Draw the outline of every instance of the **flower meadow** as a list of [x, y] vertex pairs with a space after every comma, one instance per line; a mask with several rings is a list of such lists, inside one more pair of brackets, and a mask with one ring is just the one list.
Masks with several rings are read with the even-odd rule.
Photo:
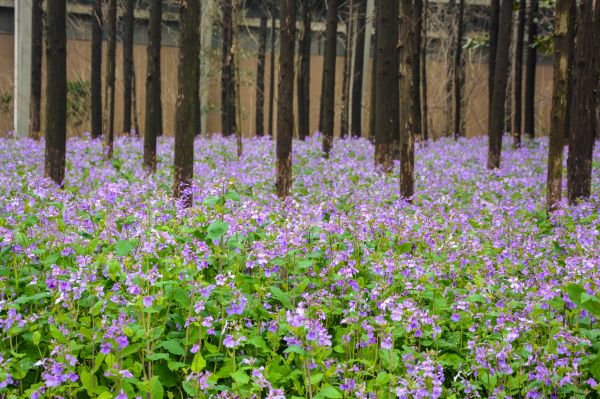
[[294, 195], [283, 202], [274, 197], [274, 143], [268, 139], [244, 139], [244, 156], [237, 159], [234, 140], [217, 137], [195, 140], [194, 206], [186, 210], [171, 198], [173, 140], [160, 138], [157, 173], [149, 177], [141, 167], [142, 142], [127, 138], [116, 140], [114, 161], [103, 161], [101, 143], [83, 138], [68, 140], [66, 189], [61, 190], [43, 177], [44, 144], [36, 141], [0, 139], [0, 396], [6, 398], [479, 398], [595, 398], [600, 394], [600, 177], [600, 151], [594, 156], [593, 196], [588, 203], [563, 207], [550, 217], [544, 212], [547, 142], [539, 139], [518, 150], [506, 149], [500, 171], [486, 171], [487, 139], [440, 140], [416, 151], [416, 196], [411, 204], [398, 198], [398, 171], [385, 175], [373, 169], [373, 148], [367, 140], [336, 140], [330, 159], [321, 157], [319, 136], [294, 144]]

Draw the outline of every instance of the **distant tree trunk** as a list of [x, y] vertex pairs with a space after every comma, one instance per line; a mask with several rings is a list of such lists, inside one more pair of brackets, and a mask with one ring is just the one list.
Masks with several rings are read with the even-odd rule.
[[526, 4], [526, 0], [520, 0], [519, 3], [518, 22], [515, 52], [513, 91], [514, 101], [514, 108], [512, 128], [513, 143], [513, 147], [516, 148], [520, 147], [521, 143], [522, 129], [522, 115], [523, 111], [522, 100], [522, 87], [523, 75], [522, 71], [523, 67], [524, 34], [525, 28]]
[[413, 114], [412, 118], [413, 122], [413, 140], [416, 140], [422, 133], [422, 116], [421, 93], [421, 58], [422, 44], [423, 22], [423, 0], [414, 0], [413, 16], [414, 30], [414, 39], [412, 59], [413, 92], [413, 97], [412, 101], [413, 109]]
[[200, 84], [201, 68], [201, 51], [202, 43], [201, 45], [202, 37], [201, 29], [202, 11], [202, 1], [200, 0], [198, 13], [199, 13], [198, 32], [199, 47], [196, 65], [196, 81], [194, 86], [195, 90], [194, 99], [195, 103], [194, 107], [196, 111], [194, 115], [194, 133], [195, 137], [200, 136], [202, 128], [201, 111], [201, 88]]
[[377, 79], [378, 63], [377, 61], [379, 52], [378, 24], [379, 19], [378, 14], [379, 7], [375, 1], [374, 6], [375, 30], [373, 41], [375, 49], [372, 55], [371, 78], [370, 101], [369, 126], [369, 139], [374, 145], [376, 142], [376, 124], [377, 108], [376, 110], [377, 102], [377, 85], [378, 87]]
[[328, 157], [333, 144], [334, 128], [335, 81], [336, 59], [337, 35], [337, 16], [338, 0], [327, 0], [326, 38], [323, 71], [323, 89], [321, 94], [323, 103], [322, 112], [322, 118], [323, 122], [322, 131], [323, 137], [322, 148], [325, 157]]
[[45, 176], [51, 178], [54, 182], [62, 187], [65, 175], [66, 129], [67, 80], [66, 65], [66, 0], [48, 0], [47, 7], [47, 19], [46, 46], [47, 68], [46, 91], [46, 107], [45, 144]]
[[400, 0], [400, 15], [401, 19], [400, 28], [400, 93], [400, 134], [400, 195], [405, 199], [410, 201], [414, 193], [414, 140], [415, 136], [414, 125], [414, 106], [413, 101], [418, 92], [418, 85], [415, 84], [414, 68], [413, 67], [414, 62], [413, 57], [415, 53], [413, 48], [415, 44], [415, 32], [414, 13], [412, 4], [412, 0]]
[[537, 19], [539, 16], [539, 0], [530, 0], [529, 5], [528, 22], [527, 58], [525, 76], [525, 111], [524, 109], [525, 134], [532, 140], [535, 136], [535, 95], [537, 55], [537, 48], [535, 42], [537, 38]]
[[161, 40], [162, 0], [151, 0], [149, 15], [149, 23], [147, 53], [146, 101], [145, 111], [144, 144], [144, 165], [147, 170], [152, 173], [156, 170], [156, 139], [162, 132], [162, 127], [161, 78], [160, 60]]
[[495, 76], [496, 60], [496, 56], [498, 45], [499, 16], [500, 8], [500, 0], [491, 0], [491, 8], [490, 12], [491, 18], [490, 24], [489, 41], [488, 66], [488, 124], [491, 120]]
[[280, 54], [279, 61], [278, 114], [277, 118], [276, 167], [276, 190], [279, 198], [284, 198], [290, 195], [292, 183], [292, 138], [294, 126], [294, 120], [293, 109], [295, 34], [296, 13], [295, 0], [281, 0]]
[[453, 129], [454, 125], [453, 121], [456, 116], [454, 108], [454, 78], [457, 76], [458, 72], [454, 67], [455, 49], [456, 51], [455, 45], [457, 38], [456, 22], [457, 6], [456, 0], [449, 0], [445, 6], [446, 8], [445, 20], [448, 43], [446, 57], [446, 64], [445, 101], [445, 119], [446, 125], [444, 135], [454, 135]]
[[197, 68], [200, 44], [199, 36], [200, 0], [180, 0], [180, 24], [178, 78], [178, 93], [176, 105], [175, 126], [174, 171], [174, 182], [173, 189], [174, 197], [183, 199], [184, 206], [189, 207], [193, 204], [193, 195], [190, 189], [193, 181], [193, 169], [195, 125], [197, 109], [196, 104], [197, 87], [189, 82], [198, 82], [198, 72]]
[[362, 105], [363, 85], [365, 40], [366, 18], [366, 12], [367, 0], [354, 0], [356, 3], [356, 41], [354, 59], [354, 65], [352, 77], [353, 81], [352, 88], [351, 134], [353, 138], [360, 138], [362, 134]]
[[264, 91], [265, 87], [264, 83], [265, 67], [266, 46], [267, 38], [267, 22], [268, 22], [266, 10], [266, 0], [262, 0], [260, 6], [260, 21], [258, 49], [256, 85], [256, 107], [255, 111], [256, 115], [255, 132], [257, 136], [264, 136]]
[[269, 100], [269, 126], [268, 133], [272, 138], [273, 134], [274, 110], [275, 84], [275, 43], [276, 31], [275, 27], [276, 17], [276, 3], [274, 0], [272, 4], [271, 17], [271, 42], [270, 65], [270, 77]]
[[302, 0], [302, 30], [300, 34], [299, 45], [299, 68], [297, 81], [298, 95], [297, 93], [298, 111], [298, 137], [302, 140], [309, 136], [310, 92], [309, 93], [310, 81], [310, 60], [311, 56], [310, 52], [311, 42], [311, 16], [309, 0]]
[[106, 159], [111, 159], [113, 155], [114, 127], [115, 97], [115, 83], [116, 61], [116, 39], [117, 17], [117, 0], [109, 0], [108, 17], [108, 32], [107, 55], [106, 82], [105, 125], [107, 129], [104, 139], [104, 154]]
[[398, 31], [399, 2], [395, 0], [379, 0], [377, 10], [377, 53], [375, 119], [375, 166], [382, 169], [386, 172], [392, 168], [395, 155], [399, 146], [399, 56], [397, 48], [399, 36]]
[[134, 24], [134, 18], [135, 0], [126, 0], [125, 4], [125, 8], [123, 16], [123, 87], [123, 133], [130, 134], [131, 130], [132, 100], [133, 91], [132, 86], [133, 62], [133, 46]]
[[345, 45], [342, 90], [342, 105], [340, 125], [340, 133], [341, 137], [347, 137], [349, 132], [349, 127], [348, 123], [349, 119], [350, 85], [350, 74], [352, 69], [353, 47], [353, 38], [354, 34], [353, 29], [354, 0], [349, 0], [347, 7], [346, 32]]
[[547, 208], [549, 212], [553, 211], [561, 200], [564, 139], [568, 132], [567, 117], [569, 110], [568, 87], [571, 83], [569, 81], [569, 65], [571, 48], [575, 45], [573, 41], [573, 20], [575, 16], [571, 14], [571, 0], [560, 0], [556, 1], [555, 17], [553, 71], [553, 81], [552, 114], [549, 143], [547, 182]]
[[423, 21], [423, 34], [421, 55], [421, 79], [422, 113], [422, 138], [426, 147], [429, 138], [428, 113], [428, 96], [427, 89], [428, 91], [427, 80], [427, 45], [428, 37], [427, 33], [428, 29], [427, 20], [429, 4], [429, 0], [424, 0], [424, 8], [422, 17]]
[[570, 203], [574, 204], [580, 199], [588, 199], [591, 193], [591, 185], [595, 122], [595, 109], [596, 105], [595, 92], [597, 84], [598, 72], [592, 54], [596, 48], [595, 39], [594, 15], [593, 0], [582, 0], [580, 4], [579, 21], [577, 28], [573, 75], [573, 92], [578, 94], [572, 96], [570, 127], [571, 135], [567, 165], [567, 174], [568, 198]]
[[238, 40], [239, 10], [239, 0], [233, 0], [232, 3], [232, 44], [231, 51], [233, 62], [233, 77], [234, 97], [233, 110], [232, 110], [234, 117], [234, 130], [236, 137], [236, 146], [238, 159], [242, 156], [243, 149], [242, 146], [242, 132], [241, 125], [242, 121], [241, 108], [241, 85], [240, 83], [241, 79], [239, 61], [241, 57], [233, 57], [238, 53], [239, 45]]
[[137, 81], [135, 69], [133, 69], [132, 72], [132, 89], [133, 93], [132, 98], [132, 103], [133, 121], [134, 129], [136, 138], [139, 138], [139, 125], [138, 116], [137, 97], [136, 92], [137, 94]]
[[30, 129], [29, 136], [37, 140], [40, 138], [41, 124], [41, 99], [42, 77], [42, 56], [43, 26], [43, 11], [42, 6], [43, 0], [33, 0], [32, 5], [31, 58], [31, 88], [30, 111]]
[[221, 113], [222, 135], [229, 136], [235, 133], [236, 121], [236, 113], [235, 100], [236, 96], [235, 79], [235, 66], [234, 54], [232, 50], [233, 42], [232, 0], [222, 0], [222, 60], [221, 83]]
[[464, 135], [464, 131], [461, 127], [462, 115], [462, 90], [463, 85], [462, 72], [464, 65], [462, 61], [463, 56], [462, 51], [462, 45], [464, 33], [464, 0], [459, 0], [457, 18], [457, 30], [454, 54], [454, 109], [455, 113], [454, 120], [454, 136], [455, 140]]
[[509, 59], [509, 53], [511, 34], [513, 0], [502, 0], [502, 4], [498, 35], [498, 41], [493, 89], [492, 114], [491, 112], [489, 127], [489, 135], [488, 168], [495, 169], [500, 167], [502, 141], [502, 137], [504, 128], [505, 106]]
[[101, 75], [102, 65], [102, 39], [103, 31], [102, 8], [102, 0], [93, 0], [92, 23], [91, 75], [91, 137], [95, 139], [101, 137], [103, 128], [102, 123], [102, 79]]

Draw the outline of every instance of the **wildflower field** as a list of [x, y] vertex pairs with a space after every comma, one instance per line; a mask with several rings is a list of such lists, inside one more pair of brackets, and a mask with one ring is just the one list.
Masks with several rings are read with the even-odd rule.
[[398, 171], [385, 175], [373, 169], [373, 146], [366, 140], [338, 140], [328, 161], [321, 156], [319, 136], [294, 144], [294, 184], [292, 197], [282, 202], [274, 196], [274, 144], [268, 139], [244, 139], [244, 156], [238, 160], [234, 141], [218, 137], [195, 140], [194, 207], [185, 210], [171, 199], [173, 140], [160, 138], [157, 173], [148, 177], [141, 166], [141, 142], [127, 138], [116, 140], [114, 161], [104, 162], [100, 142], [72, 138], [67, 144], [67, 174], [64, 191], [43, 178], [44, 145], [33, 140], [0, 140], [0, 398], [312, 398], [598, 398], [600, 391], [600, 175], [600, 152], [595, 152], [591, 202], [561, 209], [549, 218], [545, 211], [547, 141], [539, 139], [518, 150], [505, 150], [500, 171], [486, 171], [487, 140], [481, 139], [442, 140], [417, 150], [415, 199], [411, 205], [398, 199]]

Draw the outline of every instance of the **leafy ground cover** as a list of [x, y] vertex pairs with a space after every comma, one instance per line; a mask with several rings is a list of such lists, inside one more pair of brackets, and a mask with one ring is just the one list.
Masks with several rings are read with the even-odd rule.
[[[77, 139], [69, 140], [66, 188], [61, 191], [42, 178], [43, 145], [32, 141], [0, 140], [0, 396], [8, 398], [173, 398], [260, 398], [387, 398], [503, 398], [598, 397], [600, 376], [600, 221], [598, 217], [600, 176], [595, 173], [591, 202], [563, 209], [550, 218], [544, 213], [546, 141], [535, 141], [525, 148], [505, 151], [501, 171], [485, 171], [486, 139], [437, 142], [417, 151], [417, 197], [412, 205], [399, 200], [397, 173], [382, 176], [373, 169], [373, 149], [366, 140], [337, 140], [330, 160], [320, 157], [318, 137], [294, 145], [294, 196], [283, 203], [274, 197], [273, 143], [263, 139], [246, 140], [244, 158], [236, 159], [234, 142], [219, 138], [196, 140], [195, 207], [184, 211], [171, 198], [172, 140], [160, 140], [158, 173], [148, 177], [141, 168], [141, 143], [127, 139], [117, 141], [114, 162], [104, 163], [100, 143]], [[600, 153], [595, 152], [595, 171], [599, 170]]]

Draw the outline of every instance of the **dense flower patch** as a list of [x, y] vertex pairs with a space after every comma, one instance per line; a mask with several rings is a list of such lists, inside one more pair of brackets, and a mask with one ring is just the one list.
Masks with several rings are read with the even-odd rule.
[[[329, 161], [320, 157], [318, 137], [294, 145], [294, 196], [283, 203], [274, 198], [273, 142], [261, 139], [246, 140], [244, 158], [236, 160], [234, 142], [217, 138], [196, 140], [195, 207], [184, 211], [170, 198], [172, 140], [160, 141], [158, 173], [148, 177], [141, 168], [141, 142], [119, 139], [113, 164], [103, 162], [100, 143], [77, 139], [69, 141], [66, 189], [61, 191], [42, 178], [43, 144], [30, 141], [0, 140], [0, 393], [1, 397], [158, 398], [185, 397], [348, 398], [352, 397], [447, 398], [546, 398], [597, 397], [600, 378], [600, 219], [600, 175], [594, 174], [594, 196], [589, 203], [565, 208], [549, 219], [544, 212], [546, 141], [537, 141], [517, 151], [506, 150], [501, 171], [485, 171], [486, 140], [439, 141], [417, 152], [417, 197], [412, 205], [399, 200], [397, 174], [381, 175], [373, 169], [373, 149], [366, 140], [338, 140]], [[599, 170], [600, 153], [595, 154], [595, 171]]]

